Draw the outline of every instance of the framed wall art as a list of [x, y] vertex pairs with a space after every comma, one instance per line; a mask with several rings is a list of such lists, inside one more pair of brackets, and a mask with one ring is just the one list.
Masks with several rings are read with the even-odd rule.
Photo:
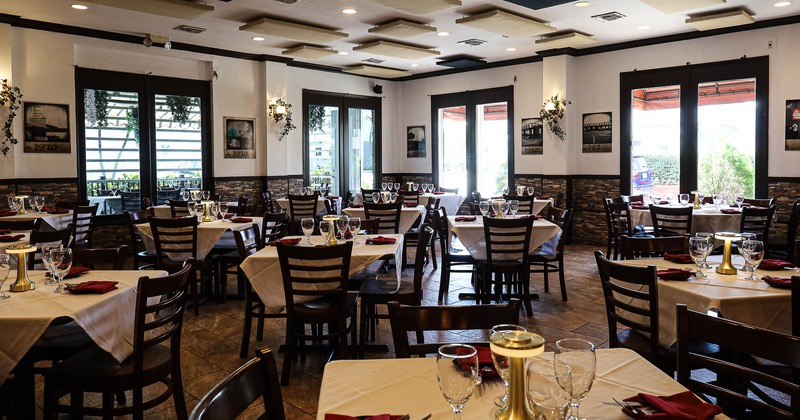
[[225, 140], [224, 147], [224, 158], [232, 158], [255, 159], [255, 118], [224, 117]]
[[543, 154], [543, 123], [541, 118], [523, 118], [521, 121], [521, 155], [539, 155]]
[[612, 112], [604, 112], [602, 113], [591, 113], [583, 114], [582, 123], [582, 149], [583, 153], [610, 153], [612, 150]]
[[785, 150], [800, 150], [800, 99], [795, 100], [786, 100], [785, 139]]
[[71, 140], [69, 118], [69, 105], [63, 104], [52, 104], [24, 102], [24, 125], [25, 129], [23, 151], [27, 153], [71, 153]]
[[421, 158], [426, 157], [426, 149], [425, 126], [409, 126], [407, 129], [407, 158]]

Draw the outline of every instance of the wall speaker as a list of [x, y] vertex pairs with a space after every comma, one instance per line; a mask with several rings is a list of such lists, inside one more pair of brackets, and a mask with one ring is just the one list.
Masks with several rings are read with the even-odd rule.
[[373, 86], [373, 92], [376, 94], [382, 94], [383, 92], [383, 86], [377, 84]]

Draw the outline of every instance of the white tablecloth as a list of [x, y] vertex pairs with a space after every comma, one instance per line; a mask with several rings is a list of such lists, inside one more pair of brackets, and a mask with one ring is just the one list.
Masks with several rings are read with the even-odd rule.
[[[692, 216], [692, 234], [699, 232], [738, 232], [740, 226], [741, 214], [727, 214], [717, 211], [714, 205], [704, 205], [703, 208], [694, 210]], [[653, 226], [649, 209], [631, 209], [631, 218], [633, 226], [640, 225]], [[726, 206], [720, 206], [720, 208], [729, 208]]]
[[[287, 215], [290, 217], [292, 216], [291, 212], [288, 198], [276, 199], [275, 201], [281, 208], [286, 210]], [[319, 196], [317, 203], [317, 215], [323, 215], [327, 214], [327, 210], [325, 206], [325, 197]], [[337, 208], [341, 209], [341, 205], [342, 201], [341, 197], [337, 198]]]
[[[4, 254], [6, 253], [5, 249], [10, 246], [20, 245], [24, 244], [28, 244], [30, 236], [31, 231], [11, 231], [13, 232], [2, 236], [15, 236], [20, 234], [25, 236], [17, 241], [7, 242], [0, 242], [0, 254]], [[17, 265], [17, 254], [11, 254], [10, 259], [11, 263], [10, 264], [12, 269], [16, 269]], [[11, 284], [14, 280], [9, 277], [7, 284]]]
[[[54, 319], [61, 317], [68, 317], [76, 321], [99, 347], [113, 355], [120, 362], [133, 353], [133, 340], [136, 288], [139, 278], [143, 276], [162, 277], [167, 273], [159, 270], [135, 270], [117, 271], [93, 270], [76, 279], [67, 279], [66, 283], [76, 283], [93, 280], [119, 281], [118, 289], [104, 294], [89, 294], [75, 295], [68, 293], [52, 294], [53, 286], [44, 286], [45, 278], [44, 271], [29, 271], [29, 277], [36, 285], [36, 289], [25, 292], [9, 293], [11, 297], [0, 302], [0, 330], [5, 339], [0, 340], [0, 382], [4, 381], [8, 374], [42, 334]], [[12, 271], [3, 287], [3, 292], [8, 292], [8, 288], [16, 279], [16, 272]]]
[[[228, 221], [201, 222], [198, 226], [197, 258], [204, 259], [215, 245], [220, 244], [232, 249], [236, 247], [231, 231], [238, 230], [243, 230], [249, 227], [254, 223], [258, 224], [260, 231], [263, 219], [262, 217], [249, 217], [253, 222], [239, 223], [235, 223]], [[148, 223], [135, 225], [142, 237], [146, 249], [155, 255], [155, 244], [151, 229]], [[190, 258], [187, 254], [184, 258]]]
[[[415, 227], [414, 223], [420, 218], [424, 218], [425, 210], [424, 206], [420, 205], [415, 207], [407, 207], [405, 206], [401, 207], [401, 212], [398, 232], [401, 234], [407, 233], [411, 228]], [[360, 217], [363, 221], [365, 218], [365, 212], [364, 208], [355, 208], [349, 207], [342, 210], [342, 212], [352, 217]]]
[[[435, 358], [411, 358], [406, 359], [354, 360], [333, 361], [325, 366], [320, 392], [317, 419], [324, 420], [325, 413], [332, 413], [356, 416], [386, 413], [397, 415], [409, 414], [411, 419], [419, 419], [431, 413], [431, 420], [448, 420], [453, 418], [452, 409], [443, 397], [438, 385]], [[629, 419], [618, 406], [602, 404], [604, 402], [631, 397], [641, 392], [657, 395], [670, 395], [685, 391], [684, 387], [631, 350], [621, 349], [598, 349], [597, 354], [597, 376], [590, 391], [581, 404], [581, 416], [593, 419]], [[504, 392], [502, 385], [493, 384], [484, 387], [483, 394], [475, 393], [465, 405], [462, 415], [463, 419], [492, 419], [497, 408], [493, 400]], [[539, 357], [552, 358], [552, 353], [546, 353]], [[720, 414], [716, 419], [728, 418]]]
[[[277, 247], [267, 246], [261, 250], [245, 259], [240, 267], [250, 281], [252, 286], [263, 302], [267, 311], [273, 313], [278, 313], [282, 311], [285, 305], [285, 299], [281, 269], [277, 253]], [[349, 273], [352, 275], [365, 268], [371, 263], [387, 255], [393, 255], [398, 262], [402, 260], [403, 235], [391, 235], [387, 234], [381, 236], [396, 238], [395, 244], [383, 245], [365, 245], [365, 237], [361, 236], [357, 237], [359, 243], [354, 245], [352, 253]], [[318, 245], [323, 242], [321, 236], [314, 236], [311, 241]], [[401, 277], [401, 270], [397, 270], [397, 286]], [[367, 235], [366, 237], [373, 237], [378, 235]]]
[[39, 213], [28, 211], [26, 214], [0, 217], [0, 220], [24, 221], [29, 220], [42, 219], [44, 223], [41, 230], [60, 230], [64, 229], [72, 222], [73, 218], [72, 211], [64, 214], [50, 214], [45, 212]]
[[[447, 214], [452, 215], [457, 214], [461, 205], [464, 201], [464, 196], [452, 193], [437, 194], [428, 193], [420, 195], [420, 204], [424, 205], [427, 204], [429, 198], [440, 198], [440, 207], [446, 208]], [[355, 196], [353, 202], [356, 204], [363, 204], [363, 200], [362, 193], [358, 192]]]
[[[456, 216], [448, 216], [448, 226], [451, 234], [455, 234], [466, 248], [472, 257], [477, 260], [486, 260], [486, 244], [483, 224], [481, 216], [476, 216], [476, 221], [455, 222]], [[530, 252], [533, 253], [541, 245], [548, 243], [551, 248], [556, 245], [562, 231], [558, 226], [548, 221], [539, 219], [534, 222], [530, 240]]]
[[98, 214], [115, 214], [122, 213], [122, 205], [120, 196], [90, 196], [88, 198], [90, 206], [98, 203]]

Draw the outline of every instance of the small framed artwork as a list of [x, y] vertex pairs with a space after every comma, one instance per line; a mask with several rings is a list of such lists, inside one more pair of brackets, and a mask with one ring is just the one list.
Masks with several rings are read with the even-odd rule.
[[426, 149], [425, 126], [409, 126], [407, 129], [407, 158], [419, 158], [426, 157]]
[[785, 141], [785, 150], [800, 150], [800, 99], [795, 100], [787, 100], [786, 105]]
[[255, 144], [254, 140], [255, 130], [255, 118], [224, 117], [225, 140], [224, 147], [224, 158], [234, 158], [255, 159]]
[[69, 104], [52, 104], [24, 102], [24, 123], [25, 131], [23, 152], [28, 153], [71, 153], [71, 142], [69, 118]]
[[582, 149], [583, 153], [610, 153], [612, 150], [612, 112], [604, 112], [602, 113], [591, 113], [583, 114], [582, 123]]
[[521, 121], [521, 131], [522, 155], [539, 155], [543, 154], [543, 124], [541, 118], [523, 118]]

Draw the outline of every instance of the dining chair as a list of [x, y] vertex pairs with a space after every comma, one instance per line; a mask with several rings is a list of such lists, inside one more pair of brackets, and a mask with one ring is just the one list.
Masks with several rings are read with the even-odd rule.
[[16, 231], [23, 231], [40, 230], [43, 219], [41, 218], [35, 218], [37, 219], [23, 220], [0, 220], [0, 230], [5, 229]]
[[316, 218], [318, 210], [318, 202], [319, 194], [315, 193], [310, 195], [296, 195], [290, 194], [288, 195], [289, 205], [290, 230], [292, 234], [301, 234], [300, 223], [303, 218]]
[[[122, 212], [126, 212], [137, 211], [142, 209], [146, 209], [152, 207], [152, 203], [149, 197], [141, 197], [141, 193], [138, 191], [129, 192], [131, 191], [123, 191], [119, 193], [121, 210]], [[150, 205], [144, 205], [149, 201]], [[145, 202], [145, 198], [148, 200]]]
[[376, 192], [380, 194], [380, 189], [366, 189], [362, 188], [361, 191], [362, 199], [362, 203], [366, 204], [367, 203], [374, 203], [374, 201], [372, 197], [372, 194]]
[[420, 202], [420, 191], [404, 191], [400, 190], [398, 202], [399, 201], [404, 205], [409, 205], [411, 204], [419, 206]]
[[147, 250], [140, 233], [136, 226], [149, 223], [149, 217], [154, 216], [154, 211], [150, 206], [144, 209], [126, 212], [128, 216], [128, 224], [130, 247], [133, 253], [133, 268], [138, 270], [145, 269], [150, 269], [156, 266], [156, 255]]
[[795, 242], [797, 238], [798, 222], [800, 219], [800, 199], [797, 199], [791, 206], [790, 214], [787, 226], [786, 234], [782, 236], [770, 235], [766, 247], [769, 258], [782, 258], [788, 261], [793, 261], [795, 250]]
[[515, 200], [519, 203], [517, 215], [532, 215], [534, 207], [535, 196], [527, 195], [517, 196], [519, 195], [514, 195], [504, 194], [503, 199], [507, 201], [511, 200]]
[[[438, 197], [429, 197], [425, 206], [425, 213], [422, 221], [422, 225], [426, 224], [434, 228], [434, 235], [428, 241], [428, 245], [424, 253], [427, 257], [429, 250], [434, 270], [438, 269], [438, 265], [436, 252], [435, 235], [436, 230], [434, 225], [435, 221], [433, 216], [435, 209], [439, 209], [441, 201]], [[407, 268], [407, 250], [410, 248], [416, 248], [421, 234], [422, 226], [418, 227], [413, 227], [404, 233], [402, 259], [403, 268]]]
[[183, 217], [190, 216], [189, 209], [188, 210], [189, 201], [179, 200], [173, 199], [169, 201], [169, 205], [172, 218], [179, 217]]
[[[142, 197], [141, 201], [142, 203], [142, 208], [145, 209], [152, 207], [152, 200], [149, 198], [151, 197]], [[123, 205], [123, 211], [127, 210]], [[136, 193], [134, 194], [138, 194], [140, 193]]]
[[[741, 361], [757, 357], [786, 365], [795, 372], [800, 371], [800, 337], [775, 332], [720, 317], [716, 317], [690, 310], [683, 304], [677, 304], [677, 378], [679, 383], [705, 399], [714, 398], [716, 404], [722, 407], [726, 415], [736, 418], [757, 418], [790, 419], [800, 418], [800, 387], [796, 379], [791, 381], [751, 367]], [[789, 406], [770, 405], [748, 393], [747, 383], [788, 396], [791, 402]], [[691, 342], [700, 341], [713, 343], [726, 350], [724, 355], [698, 354], [691, 349]], [[691, 373], [703, 370], [703, 377], [716, 376], [714, 381], [702, 381]]]
[[[135, 419], [141, 419], [145, 411], [161, 404], [172, 396], [177, 419], [187, 418], [181, 371], [180, 346], [187, 285], [194, 261], [188, 260], [177, 273], [157, 278], [141, 277], [136, 288], [136, 303], [133, 342], [134, 353], [120, 363], [111, 354], [97, 346], [93, 346], [55, 365], [44, 373], [44, 419], [53, 419], [60, 413], [69, 413], [74, 416], [90, 415], [107, 417], [132, 414]], [[84, 406], [84, 395], [86, 393], [102, 393], [102, 406]], [[114, 395], [126, 391], [132, 393], [132, 404], [114, 406]], [[64, 393], [70, 393], [70, 405], [62, 405], [59, 400]], [[148, 388], [148, 391], [157, 390], [162, 392], [154, 397], [144, 388], [157, 383], [163, 384], [156, 388]]]
[[486, 260], [479, 260], [480, 272], [477, 290], [479, 299], [484, 303], [493, 300], [501, 302], [508, 297], [517, 297], [522, 299], [522, 303], [528, 316], [533, 315], [530, 290], [530, 240], [534, 218], [512, 219], [504, 219], [483, 217], [483, 224], [486, 249]]
[[337, 198], [329, 197], [325, 197], [324, 203], [326, 208], [326, 214], [331, 215], [338, 215], [341, 209], [339, 207]]
[[262, 194], [263, 204], [264, 208], [264, 212], [273, 213], [275, 212], [275, 207], [272, 194], [271, 191], [264, 191]]
[[[388, 303], [388, 309], [396, 358], [409, 358], [413, 356], [424, 357], [429, 354], [436, 354], [440, 346], [449, 342], [439, 341], [449, 336], [440, 332], [447, 331], [459, 331], [470, 330], [473, 334], [482, 329], [484, 334], [497, 324], [519, 324], [521, 303], [519, 299], [510, 299], [507, 303], [499, 304], [491, 304], [444, 306], [415, 306], [403, 305], [398, 302], [392, 302]], [[474, 341], [468, 344], [488, 346], [488, 335], [485, 341]], [[416, 342], [410, 342], [408, 333], [415, 333]], [[431, 339], [436, 341], [426, 342], [425, 332], [435, 332], [427, 334]], [[458, 342], [464, 341], [462, 337]]]
[[256, 357], [250, 360], [226, 377], [202, 398], [189, 417], [190, 420], [212, 420], [237, 417], [250, 407], [255, 401], [260, 401], [264, 408], [247, 412], [251, 415], [266, 420], [282, 420], [286, 418], [283, 403], [280, 383], [275, 360], [272, 350], [266, 348], [255, 351]]
[[627, 235], [621, 235], [619, 238], [620, 246], [622, 250], [622, 259], [629, 260], [643, 258], [660, 257], [667, 253], [671, 253], [688, 254], [688, 235], [671, 236], [653, 237], [649, 238], [645, 237], [634, 237]]
[[643, 194], [640, 194], [636, 195], [619, 195], [621, 202], [627, 203], [636, 202], [644, 202], [644, 196]]
[[620, 251], [619, 237], [622, 235], [631, 235], [630, 220], [630, 207], [629, 203], [615, 202], [613, 198], [605, 197], [603, 201], [606, 217], [608, 235], [607, 240], [607, 248], [606, 255], [611, 255], [612, 249], [614, 253], [614, 259], [618, 259]]
[[764, 207], [769, 207], [775, 204], [775, 198], [765, 198], [761, 199], [753, 198], [744, 198], [742, 203], [750, 204], [751, 206]]
[[125, 267], [125, 262], [129, 248], [125, 245], [115, 248], [77, 248], [73, 250], [73, 266], [81, 266], [93, 269], [100, 269], [123, 270]]
[[174, 200], [181, 200], [181, 194], [179, 190], [170, 187], [169, 189], [165, 189], [163, 190], [159, 189], [156, 193], [156, 202], [159, 204], [170, 202]]
[[262, 217], [261, 234], [261, 240], [263, 244], [279, 239], [287, 234], [289, 229], [287, 217], [285, 212], [273, 213], [265, 212]]
[[459, 188], [451, 188], [439, 187], [439, 189], [437, 189], [441, 192], [446, 193], [458, 194]]
[[33, 270], [36, 265], [42, 266], [42, 256], [41, 249], [43, 245], [55, 245], [59, 244], [65, 248], [70, 246], [72, 238], [72, 225], [71, 223], [63, 229], [51, 231], [32, 230], [29, 237], [29, 244], [37, 246], [37, 251], [34, 252], [28, 255], [27, 262], [27, 269]]
[[434, 227], [438, 233], [438, 237], [440, 245], [441, 263], [441, 271], [438, 295], [438, 303], [443, 304], [444, 294], [449, 292], [450, 278], [452, 273], [460, 273], [471, 274], [474, 281], [479, 272], [476, 260], [464, 249], [457, 250], [452, 246], [448, 224], [447, 213], [445, 208], [438, 208], [434, 214]]
[[72, 224], [73, 228], [72, 235], [72, 243], [71, 245], [73, 248], [82, 247], [90, 248], [92, 246], [93, 230], [93, 224], [98, 208], [98, 203], [90, 206], [78, 206], [74, 208], [72, 216], [73, 216]]
[[380, 219], [380, 224], [379, 233], [391, 233], [398, 234], [402, 207], [403, 204], [398, 200], [396, 203], [392, 203], [378, 204], [365, 202], [364, 205], [365, 219]]
[[530, 256], [531, 273], [543, 273], [544, 283], [544, 292], [549, 293], [549, 275], [550, 271], [554, 271], [558, 272], [562, 301], [567, 301], [567, 291], [565, 279], [564, 260], [564, 246], [567, 234], [571, 231], [573, 209], [561, 209], [553, 207], [549, 211], [549, 216], [547, 220], [555, 224], [561, 229], [561, 233], [558, 237], [557, 241], [548, 241], [543, 244], [539, 251]]
[[653, 234], [656, 236], [671, 236], [687, 234], [691, 234], [693, 208], [689, 206], [685, 207], [673, 207], [657, 206], [650, 204], [649, 206], [652, 224], [653, 224]]
[[[348, 333], [352, 333], [352, 342], [356, 344], [357, 306], [357, 292], [348, 292], [347, 283], [353, 243], [323, 247], [304, 247], [288, 245], [279, 242], [276, 246], [281, 269], [286, 307], [286, 340], [283, 366], [281, 374], [281, 385], [288, 385], [292, 363], [297, 357], [299, 347], [309, 340], [318, 341], [325, 340], [338, 341], [338, 350], [344, 358], [350, 356], [347, 340]], [[320, 327], [312, 328], [310, 333], [306, 332], [307, 323], [314, 326], [327, 324], [327, 333]]]
[[89, 206], [90, 204], [89, 200], [56, 200], [55, 203], [56, 208], [59, 209], [73, 210], [79, 206]]
[[739, 228], [739, 232], [748, 232], [758, 234], [760, 240], [764, 241], [765, 246], [769, 241], [770, 231], [774, 214], [776, 208], [774, 204], [765, 208], [742, 207], [741, 211], [741, 215]]
[[554, 206], [558, 208], [566, 208], [566, 201], [564, 192], [559, 191], [556, 195], [556, 197], [554, 201]]

